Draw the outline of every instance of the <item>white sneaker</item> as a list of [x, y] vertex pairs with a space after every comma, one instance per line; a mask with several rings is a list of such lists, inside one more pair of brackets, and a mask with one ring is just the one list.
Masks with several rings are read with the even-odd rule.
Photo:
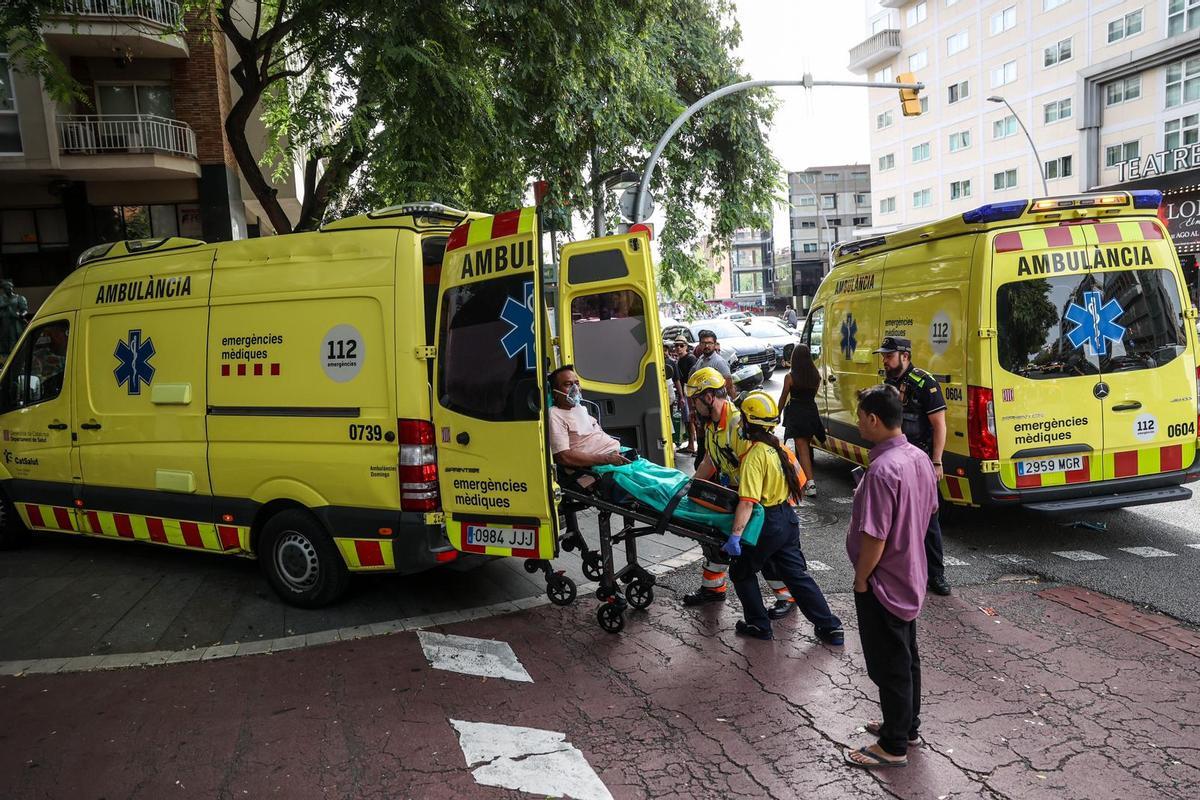
[[805, 492], [807, 496], [814, 497], [817, 495], [817, 486], [815, 481], [809, 481], [806, 487]]

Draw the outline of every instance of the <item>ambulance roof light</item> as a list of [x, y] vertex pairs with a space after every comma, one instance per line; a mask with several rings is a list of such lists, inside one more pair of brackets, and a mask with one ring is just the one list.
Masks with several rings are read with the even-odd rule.
[[998, 203], [987, 204], [962, 214], [963, 223], [972, 224], [985, 223], [1019, 218], [1025, 211], [1027, 204], [1023, 199]]
[[1156, 209], [1161, 205], [1163, 193], [1159, 190], [1137, 190], [1131, 192], [1134, 208], [1139, 209]]
[[394, 216], [429, 216], [459, 219], [466, 217], [465, 212], [431, 201], [417, 202], [390, 206], [369, 212], [368, 217], [375, 218]]
[[161, 237], [148, 239], [134, 239], [98, 244], [83, 251], [78, 258], [77, 267], [92, 262], [107, 258], [113, 258], [129, 255], [135, 255], [158, 250], [172, 250], [206, 244], [203, 241], [184, 237]]

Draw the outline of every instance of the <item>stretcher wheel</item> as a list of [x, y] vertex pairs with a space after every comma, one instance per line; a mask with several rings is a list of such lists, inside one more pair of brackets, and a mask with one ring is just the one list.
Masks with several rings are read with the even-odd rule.
[[582, 557], [582, 570], [584, 575], [590, 580], [599, 580], [603, 574], [603, 565], [602, 556], [598, 553], [594, 551], [586, 551]]
[[536, 559], [526, 559], [523, 564], [525, 571], [530, 574], [533, 574], [539, 571], [540, 567], [540, 562]]
[[606, 603], [598, 607], [597, 618], [600, 625], [605, 631], [614, 634], [619, 633], [624, 627], [625, 622], [623, 610], [614, 604]]
[[563, 575], [553, 575], [547, 582], [546, 594], [552, 603], [559, 606], [569, 606], [577, 597], [577, 587], [572, 579]]
[[628, 602], [633, 608], [641, 610], [646, 608], [653, 602], [654, 598], [653, 586], [638, 580], [630, 583], [627, 588], [626, 593], [626, 598]]

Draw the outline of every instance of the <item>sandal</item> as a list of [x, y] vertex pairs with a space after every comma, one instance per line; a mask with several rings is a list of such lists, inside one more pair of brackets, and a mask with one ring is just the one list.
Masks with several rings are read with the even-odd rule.
[[[882, 722], [878, 720], [869, 720], [864, 727], [866, 732], [879, 737]], [[920, 742], [919, 734], [917, 737], [909, 738], [907, 742], [909, 746], [917, 746]]]
[[[891, 759], [880, 755], [870, 750], [868, 745], [854, 750], [843, 750], [843, 758], [846, 764], [866, 769], [901, 767], [907, 766], [908, 762], [907, 757], [896, 759]], [[867, 760], [860, 761], [853, 757], [857, 755]]]

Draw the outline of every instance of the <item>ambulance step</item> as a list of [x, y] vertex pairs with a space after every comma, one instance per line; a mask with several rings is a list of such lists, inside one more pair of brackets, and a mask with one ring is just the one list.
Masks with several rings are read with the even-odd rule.
[[1147, 490], [1111, 495], [1081, 497], [1028, 504], [1024, 507], [1037, 511], [1052, 512], [1097, 510], [1186, 500], [1192, 498], [1192, 491], [1188, 488], [1180, 486]]

